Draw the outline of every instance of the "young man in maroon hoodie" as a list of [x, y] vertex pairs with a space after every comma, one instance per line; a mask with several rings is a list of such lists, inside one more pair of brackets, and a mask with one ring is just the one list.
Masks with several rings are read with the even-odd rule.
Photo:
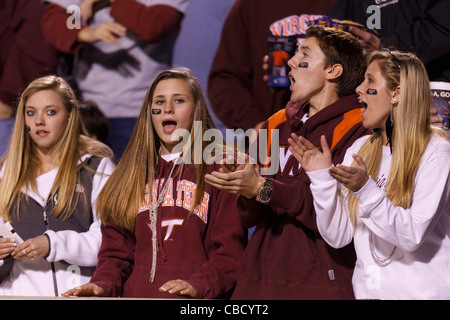
[[[224, 165], [221, 170], [205, 177], [208, 183], [227, 191], [239, 194], [238, 207], [242, 224], [246, 227], [256, 226], [245, 252], [238, 281], [233, 295], [234, 299], [354, 299], [351, 281], [355, 260], [353, 245], [337, 250], [327, 245], [318, 232], [309, 179], [289, 150], [288, 140], [293, 132], [319, 146], [320, 137], [324, 135], [331, 149], [334, 164], [341, 163], [346, 150], [355, 140], [368, 132], [362, 125], [362, 107], [357, 100], [354, 89], [362, 82], [365, 69], [362, 48], [357, 39], [351, 35], [340, 30], [318, 27], [309, 28], [297, 54], [289, 61], [291, 84], [291, 100], [284, 109], [276, 113], [263, 124], [262, 129], [268, 130], [267, 145], [277, 143], [272, 137], [273, 129], [279, 130], [279, 168], [275, 174], [262, 176], [257, 164], [240, 165], [237, 169]], [[260, 134], [258, 139], [263, 139], [265, 135]]]

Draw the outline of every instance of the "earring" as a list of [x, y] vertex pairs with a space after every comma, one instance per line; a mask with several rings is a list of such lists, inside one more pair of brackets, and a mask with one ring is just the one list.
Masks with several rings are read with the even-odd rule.
[[391, 153], [392, 155], [392, 136], [394, 124], [393, 114], [392, 113], [393, 105], [391, 105], [390, 112], [385, 124], [387, 138]]
[[390, 111], [390, 115], [389, 116], [391, 125], [393, 128], [394, 123], [393, 114], [392, 115], [393, 108], [391, 107]]

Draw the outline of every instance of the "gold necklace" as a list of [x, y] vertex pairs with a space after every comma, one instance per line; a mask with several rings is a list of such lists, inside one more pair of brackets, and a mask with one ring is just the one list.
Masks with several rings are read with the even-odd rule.
[[388, 257], [384, 258], [379, 257], [376, 253], [374, 249], [373, 239], [373, 235], [372, 231], [369, 230], [369, 247], [372, 257], [378, 265], [382, 266], [386, 266], [392, 262], [391, 258], [392, 258], [397, 248], [395, 245], [392, 251]]

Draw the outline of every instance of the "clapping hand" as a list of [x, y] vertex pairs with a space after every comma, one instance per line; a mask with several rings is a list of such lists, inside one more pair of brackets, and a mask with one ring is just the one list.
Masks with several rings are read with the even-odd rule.
[[291, 145], [289, 149], [305, 171], [307, 172], [320, 170], [329, 168], [332, 164], [332, 159], [330, 151], [328, 145], [326, 141], [325, 136], [321, 136], [321, 142], [322, 152], [317, 148], [309, 141], [303, 137], [300, 137], [293, 133], [292, 134], [288, 141]]
[[[255, 197], [265, 180], [260, 174], [259, 166], [247, 155], [240, 155], [238, 153], [238, 159], [234, 159], [231, 157], [226, 158], [221, 162], [221, 166], [219, 170], [205, 175], [205, 181], [212, 186], [230, 193], [241, 195], [249, 199]], [[239, 157], [243, 156], [245, 158], [243, 159]]]
[[367, 182], [369, 177], [367, 173], [367, 169], [365, 164], [362, 158], [357, 155], [353, 155], [354, 160], [357, 164], [357, 167], [350, 167], [342, 165], [338, 165], [335, 167], [331, 167], [329, 171], [331, 176], [338, 181], [348, 189], [353, 192], [360, 190]]
[[329, 147], [324, 136], [321, 136], [321, 144], [322, 152], [306, 139], [304, 137], [300, 137], [293, 133], [288, 141], [290, 144], [290, 150], [306, 172], [321, 170], [329, 168], [330, 175], [348, 189], [355, 192], [362, 188], [368, 180], [367, 168], [362, 158], [357, 155], [352, 155], [357, 165], [356, 167], [345, 166], [340, 164], [335, 167], [332, 166], [332, 159]]

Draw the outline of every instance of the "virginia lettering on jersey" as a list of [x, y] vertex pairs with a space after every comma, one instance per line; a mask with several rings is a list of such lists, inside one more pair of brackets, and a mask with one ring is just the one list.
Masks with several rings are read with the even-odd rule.
[[297, 15], [292, 15], [276, 21], [269, 26], [270, 30], [273, 36], [293, 36], [304, 35], [309, 26], [308, 22], [322, 17], [322, 15], [315, 15], [303, 14], [299, 16]]
[[[192, 209], [195, 193], [197, 185], [193, 182], [188, 180], [181, 180], [177, 182], [175, 193], [174, 194], [173, 179], [170, 178], [165, 198], [161, 205], [163, 207], [174, 206], [185, 208], [189, 213]], [[139, 206], [138, 213], [149, 210], [151, 206], [157, 202], [157, 195], [158, 195], [156, 187], [159, 185], [160, 191], [164, 185], [165, 179], [162, 179], [156, 179], [152, 189], [152, 197], [151, 202], [147, 184], [145, 191], [144, 203]], [[210, 195], [206, 192], [204, 192], [201, 202], [192, 212], [196, 215], [206, 224], [208, 219], [208, 211]]]

